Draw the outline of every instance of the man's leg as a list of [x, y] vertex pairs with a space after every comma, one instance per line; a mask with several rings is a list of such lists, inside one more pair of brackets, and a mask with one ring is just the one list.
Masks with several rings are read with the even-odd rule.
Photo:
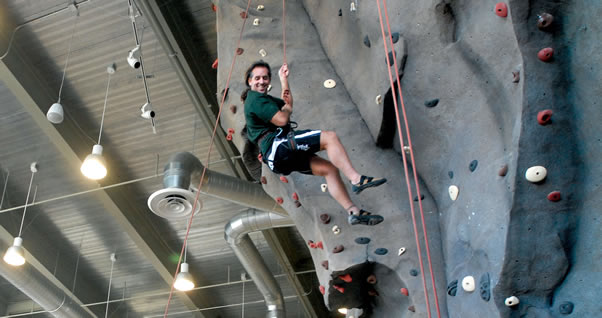
[[355, 184], [360, 181], [361, 175], [354, 169], [348, 156], [343, 146], [335, 132], [331, 131], [322, 131], [320, 138], [320, 150], [326, 150], [329, 158], [334, 166], [342, 171], [345, 176], [353, 183]]
[[312, 156], [310, 160], [310, 166], [313, 174], [319, 176], [325, 177], [328, 186], [328, 190], [331, 196], [345, 209], [349, 212], [359, 216], [359, 208], [354, 205], [349, 196], [341, 179], [338, 169], [329, 161], [317, 156]]

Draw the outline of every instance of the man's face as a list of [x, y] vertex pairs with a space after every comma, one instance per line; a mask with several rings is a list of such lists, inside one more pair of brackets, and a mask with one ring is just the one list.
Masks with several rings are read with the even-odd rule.
[[250, 86], [251, 90], [262, 93], [265, 93], [269, 84], [270, 84], [270, 79], [268, 75], [268, 69], [265, 67], [255, 67], [252, 71], [248, 82]]

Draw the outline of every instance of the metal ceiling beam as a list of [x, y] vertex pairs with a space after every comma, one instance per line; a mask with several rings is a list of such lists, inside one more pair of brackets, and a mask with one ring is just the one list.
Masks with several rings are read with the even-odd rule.
[[[71, 118], [67, 116], [61, 125], [54, 126], [47, 121], [45, 114], [52, 101], [49, 88], [39, 78], [31, 67], [13, 47], [10, 53], [0, 62], [0, 77], [43, 132], [45, 133], [68, 164], [74, 167], [81, 167], [82, 159], [90, 151], [89, 142], [77, 128]], [[169, 257], [175, 253], [157, 230], [150, 220], [145, 205], [131, 202], [131, 198], [136, 196], [133, 192], [124, 187], [120, 188], [95, 192], [95, 197], [122, 228], [167, 284], [171, 286], [176, 265], [169, 262]], [[212, 298], [202, 291], [191, 295], [176, 292], [176, 297], [190, 309], [202, 308], [213, 304]], [[114, 175], [119, 175], [119, 166], [109, 163], [113, 176], [106, 177], [103, 183], [115, 183], [121, 181]], [[6, 47], [7, 38], [0, 36], [0, 47]], [[205, 279], [198, 276], [194, 278], [201, 284]], [[200, 311], [194, 317], [205, 317]]]

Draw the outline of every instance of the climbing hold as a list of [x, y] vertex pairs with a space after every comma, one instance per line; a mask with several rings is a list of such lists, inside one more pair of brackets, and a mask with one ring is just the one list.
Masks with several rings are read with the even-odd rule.
[[231, 141], [232, 140], [232, 136], [233, 135], [229, 134], [226, 136], [226, 140]]
[[540, 30], [544, 30], [546, 29], [551, 25], [554, 20], [554, 18], [551, 14], [547, 13], [543, 13], [539, 15], [538, 16], [537, 26]]
[[267, 56], [267, 53], [265, 49], [260, 49], [259, 52], [259, 54], [263, 57]]
[[418, 270], [414, 269], [412, 269], [409, 271], [410, 275], [415, 277], [418, 276], [419, 273]]
[[346, 275], [341, 275], [337, 277], [347, 283], [351, 283], [352, 282], [352, 278], [350, 274], [344, 274]]
[[368, 36], [367, 34], [364, 38], [363, 42], [365, 46], [367, 46], [369, 49], [371, 46], [371, 44]]
[[342, 16], [342, 9], [339, 9], [338, 14], [338, 16]]
[[[388, 64], [389, 66], [393, 66], [395, 61], [394, 60], [394, 55], [397, 56], [397, 55], [396, 51], [389, 51], [388, 56]], [[387, 60], [384, 61], [387, 63]]]
[[248, 16], [247, 12], [243, 11], [240, 13], [240, 15], [242, 19], [246, 19]]
[[329, 224], [330, 220], [330, 216], [327, 214], [321, 214], [320, 217], [320, 221], [324, 224]]
[[328, 260], [326, 260], [321, 263], [322, 267], [326, 269], [327, 271], [329, 267], [329, 263]]
[[400, 292], [405, 296], [409, 296], [409, 292], [407, 288], [401, 288]]
[[547, 170], [545, 167], [541, 166], [533, 166], [526, 170], [525, 177], [528, 181], [535, 183], [539, 182], [545, 179], [547, 175]]
[[320, 284], [319, 289], [322, 295], [323, 294], [324, 296], [325, 292], [325, 287], [321, 285]]
[[299, 208], [300, 207], [303, 205], [298, 201], [294, 201], [295, 207]]
[[480, 284], [479, 290], [480, 288], [480, 295], [483, 300], [488, 301], [490, 300], [491, 293], [490, 288], [490, 277], [488, 273], [486, 273], [481, 276], [479, 286]]
[[263, 11], [265, 8], [265, 6], [263, 5], [258, 5], [257, 8], [258, 11]]
[[217, 12], [217, 6], [216, 8], [215, 4], [211, 4], [211, 7], [212, 11]]
[[508, 9], [506, 4], [502, 2], [498, 3], [497, 3], [495, 7], [495, 14], [501, 17], [507, 17], [508, 13]]
[[321, 184], [321, 190], [322, 192], [326, 192], [327, 190], [327, 184]]
[[344, 293], [345, 291], [346, 290], [342, 287], [337, 285], [333, 285], [333, 288], [341, 293]]
[[403, 149], [406, 154], [410, 154], [410, 147], [408, 146], [403, 146]]
[[547, 109], [539, 112], [537, 116], [537, 120], [540, 125], [546, 125], [550, 123], [553, 113], [553, 111], [549, 109]]
[[230, 105], [230, 110], [234, 115], [237, 111], [237, 109], [236, 105]]
[[394, 32], [393, 34], [392, 32], [391, 39], [392, 37], [392, 41], [394, 44], [398, 42], [399, 38], [399, 34], [398, 32]]
[[388, 252], [389, 251], [385, 248], [377, 248], [374, 253], [378, 255], [386, 255]]
[[560, 201], [561, 199], [561, 193], [558, 191], [554, 191], [550, 193], [549, 193], [547, 197], [549, 201], [556, 202]]
[[455, 281], [450, 282], [447, 287], [447, 292], [449, 296], [456, 296], [457, 290], [458, 280], [453, 280]]
[[574, 304], [571, 302], [567, 301], [562, 303], [559, 305], [559, 313], [560, 313], [564, 315], [568, 315], [572, 313], [574, 308]]
[[352, 1], [350, 4], [350, 10], [351, 12], [355, 12], [357, 10], [356, 7], [355, 3]]
[[213, 63], [212, 62], [212, 67], [213, 69], [217, 69], [218, 67], [218, 61], [217, 57]]
[[340, 229], [337, 225], [334, 225], [332, 228], [333, 233], [336, 235], [338, 235], [339, 234], [341, 230]]
[[316, 248], [324, 249], [323, 243], [324, 242], [320, 241], [319, 242], [315, 244]]
[[459, 193], [459, 189], [457, 186], [453, 185], [451, 185], [450, 187], [449, 185], [448, 192], [450, 197], [452, 201], [456, 201], [458, 197]]
[[424, 105], [427, 107], [431, 108], [437, 106], [439, 102], [439, 99], [435, 99], [431, 100], [425, 101]]
[[520, 71], [514, 71], [512, 72], [513, 78], [513, 83], [518, 83], [520, 80]]
[[275, 199], [278, 204], [283, 204], [283, 199], [282, 197], [278, 197]]
[[308, 242], [307, 242], [310, 248], [314, 248], [316, 247], [314, 242], [312, 241], [314, 240], [308, 240]]
[[548, 47], [543, 49], [538, 52], [538, 58], [542, 61], [546, 62], [551, 60], [553, 57], [554, 51], [553, 49]]
[[370, 238], [364, 237], [359, 237], [355, 239], [355, 242], [358, 244], [364, 245], [369, 243], [370, 242]]
[[292, 199], [295, 201], [298, 201], [299, 199], [299, 197], [297, 193], [295, 191], [292, 195]]
[[[424, 200], [424, 195], [422, 194], [421, 193], [420, 198], [421, 201]], [[415, 202], [418, 202], [418, 196], [415, 196], [414, 199]]]
[[381, 104], [382, 100], [382, 96], [381, 95], [377, 95], [375, 99], [375, 103], [378, 105]]
[[239, 48], [236, 49], [236, 54], [238, 55], [242, 55], [244, 53], [244, 49], [239, 47]]
[[267, 184], [267, 178], [265, 176], [261, 176], [261, 183], [263, 184]]
[[344, 250], [344, 246], [342, 245], [338, 245], [333, 248], [332, 253], [339, 253], [343, 251]]
[[236, 131], [232, 128], [228, 128], [228, 134], [234, 134], [235, 132]]
[[498, 175], [503, 177], [506, 176], [506, 175], [508, 171], [508, 165], [504, 164], [500, 169], [498, 172]]
[[398, 251], [398, 256], [400, 256], [405, 253], [406, 249], [405, 247], [401, 247]]
[[466, 276], [462, 281], [462, 288], [467, 292], [473, 292], [475, 289], [475, 281], [473, 276]]
[[255, 26], [259, 26], [260, 22], [259, 18], [255, 18], [253, 22], [254, 27]]
[[334, 88], [336, 86], [336, 82], [332, 79], [325, 80], [323, 84], [325, 88]]
[[512, 296], [505, 299], [505, 305], [509, 307], [511, 307], [519, 304], [520, 302], [520, 301], [516, 296]]
[[368, 283], [373, 285], [377, 283], [377, 279], [375, 275], [373, 274], [372, 274], [368, 276], [366, 280], [367, 282]]
[[415, 312], [415, 306], [411, 305], [413, 306], [409, 306], [408, 309], [409, 311], [414, 312]]
[[273, 85], [269, 84], [267, 89], [269, 93], [272, 89], [272, 86]]
[[450, 179], [453, 179], [454, 174], [453, 171], [448, 171], [448, 175]]
[[288, 179], [284, 176], [280, 176], [279, 178], [281, 182], [282, 181], [284, 183], [288, 183]]
[[262, 155], [260, 152], [257, 157], [260, 163], [264, 162], [262, 160]]
[[469, 166], [469, 170], [472, 172], [474, 172], [476, 169], [478, 165], [478, 161], [476, 160], [474, 160], [470, 162]]
[[378, 292], [375, 290], [369, 290], [368, 292], [369, 296], [379, 296]]

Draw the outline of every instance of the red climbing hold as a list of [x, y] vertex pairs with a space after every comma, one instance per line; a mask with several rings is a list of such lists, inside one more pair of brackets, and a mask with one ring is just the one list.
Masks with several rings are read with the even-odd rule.
[[236, 131], [232, 128], [228, 128], [228, 134], [234, 134], [235, 132]]
[[405, 296], [409, 296], [409, 292], [407, 288], [401, 288], [401, 290], [400, 290], [403, 295]]
[[512, 72], [513, 76], [513, 83], [519, 83], [520, 79], [520, 71], [514, 71]]
[[324, 242], [320, 241], [319, 242], [315, 244], [316, 248], [324, 249], [323, 243]]
[[551, 122], [551, 118], [553, 114], [553, 111], [549, 109], [547, 109], [539, 112], [537, 116], [537, 120], [540, 125], [546, 125], [550, 123]]
[[379, 296], [379, 293], [375, 290], [369, 290], [368, 293], [370, 296]]
[[414, 312], [416, 311], [415, 306], [409, 306], [408, 309], [409, 311]]
[[325, 287], [321, 285], [319, 287], [320, 292], [324, 295], [325, 293]]
[[338, 245], [333, 248], [332, 253], [339, 253], [343, 251], [344, 250], [344, 246], [342, 245]]
[[342, 287], [337, 285], [333, 285], [333, 288], [340, 292], [340, 293], [344, 293], [345, 292], [345, 288]]
[[232, 136], [233, 135], [229, 134], [226, 136], [226, 140], [231, 141], [232, 140]]
[[549, 193], [547, 197], [549, 201], [556, 202], [560, 201], [561, 199], [561, 193], [558, 191], [554, 191], [550, 193]]
[[284, 176], [280, 176], [280, 181], [282, 181], [284, 183], [288, 183], [288, 179]]
[[506, 176], [506, 175], [508, 171], [508, 165], [504, 164], [500, 169], [498, 172], [498, 175], [502, 177]]
[[236, 54], [238, 55], [242, 55], [244, 53], [244, 49], [243, 49], [239, 47], [239, 48], [236, 49]]
[[367, 277], [367, 281], [368, 283], [373, 285], [377, 283], [377, 281], [376, 276], [372, 274]]
[[329, 224], [330, 220], [330, 216], [327, 214], [321, 214], [320, 217], [320, 221], [324, 224]]
[[283, 202], [284, 202], [282, 197], [278, 197], [277, 196], [276, 201], [278, 204], [283, 204]]
[[547, 13], [543, 13], [538, 16], [538, 20], [537, 25], [540, 30], [544, 30], [548, 28], [552, 23], [554, 19], [554, 18], [551, 14]]
[[236, 113], [237, 109], [236, 105], [230, 105], [230, 111], [234, 114]]
[[212, 3], [211, 7], [212, 11], [217, 12], [217, 8], [214, 3], [213, 5]]
[[352, 278], [350, 274], [346, 274], [344, 275], [340, 275], [338, 278], [342, 280], [347, 283], [351, 283], [352, 282]]
[[495, 14], [501, 17], [507, 17], [508, 13], [508, 9], [506, 4], [502, 2], [498, 3], [497, 3], [495, 7]]
[[260, 152], [257, 157], [261, 164], [262, 161], [263, 163], [262, 159], [262, 155]]
[[213, 69], [217, 69], [218, 67], [218, 59], [217, 59], [213, 62], [212, 67]]
[[329, 263], [328, 260], [326, 260], [322, 262], [321, 264], [327, 271], [329, 267]]
[[297, 193], [295, 191], [292, 195], [293, 200], [298, 201], [299, 199], [299, 197]]
[[267, 184], [267, 178], [265, 176], [261, 176], [261, 183], [263, 184]]
[[313, 249], [317, 248], [316, 247], [316, 244], [312, 242], [313, 243], [309, 243], [309, 247]]
[[546, 62], [552, 59], [554, 52], [554, 50], [553, 49], [548, 47], [543, 49], [538, 52], [538, 58], [542, 61]]
[[248, 14], [244, 11], [240, 13], [241, 18], [246, 19], [248, 16]]

